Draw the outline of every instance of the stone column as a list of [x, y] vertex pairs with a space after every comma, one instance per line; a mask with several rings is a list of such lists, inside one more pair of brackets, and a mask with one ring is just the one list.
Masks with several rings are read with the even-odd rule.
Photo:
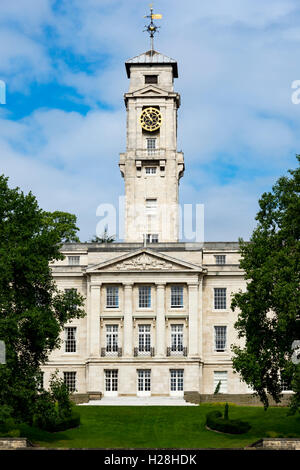
[[198, 322], [198, 283], [194, 282], [188, 284], [189, 311], [189, 337], [188, 352], [189, 356], [199, 356], [199, 345]]
[[133, 320], [132, 316], [133, 312], [133, 283], [125, 283], [124, 286], [124, 325], [123, 334], [124, 350], [123, 357], [133, 357]]
[[91, 285], [90, 290], [90, 328], [89, 335], [90, 339], [89, 344], [89, 356], [99, 358], [100, 356], [100, 294], [101, 284], [99, 285]]
[[166, 356], [165, 337], [165, 283], [158, 283], [156, 287], [157, 298], [156, 300], [157, 304], [156, 325], [156, 357], [162, 357]]

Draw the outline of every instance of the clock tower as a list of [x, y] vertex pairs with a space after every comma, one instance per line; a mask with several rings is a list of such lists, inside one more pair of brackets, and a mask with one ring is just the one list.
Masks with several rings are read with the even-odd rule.
[[144, 242], [150, 243], [165, 242], [178, 242], [179, 222], [178, 195], [179, 181], [184, 172], [184, 160], [183, 153], [177, 151], [177, 114], [180, 103], [180, 95], [174, 91], [174, 78], [178, 78], [178, 69], [176, 61], [154, 50], [149, 51], [129, 60], [125, 64], [128, 77], [130, 81], [128, 93], [124, 95], [127, 114], [127, 146], [126, 153], [121, 153], [119, 166], [125, 181], [125, 242]]

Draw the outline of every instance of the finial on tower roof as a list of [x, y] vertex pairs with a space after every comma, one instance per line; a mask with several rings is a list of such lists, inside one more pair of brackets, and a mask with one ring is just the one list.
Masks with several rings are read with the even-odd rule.
[[162, 15], [160, 14], [154, 14], [153, 11], [153, 4], [150, 4], [150, 15], [145, 16], [145, 18], [150, 18], [150, 24], [145, 26], [146, 29], [143, 31], [147, 31], [149, 33], [150, 37], [150, 46], [152, 53], [154, 50], [154, 37], [155, 33], [157, 33], [160, 28], [161, 27], [156, 26], [153, 21], [155, 19], [162, 19]]

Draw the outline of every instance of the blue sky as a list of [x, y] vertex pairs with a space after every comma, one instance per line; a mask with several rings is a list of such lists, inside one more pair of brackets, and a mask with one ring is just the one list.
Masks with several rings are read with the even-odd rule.
[[[5, 81], [7, 88], [6, 105], [0, 105], [0, 172], [8, 176], [11, 186], [18, 186], [26, 192], [32, 190], [43, 209], [68, 211], [77, 215], [81, 240], [88, 240], [95, 234], [98, 221], [96, 210], [100, 203], [117, 203], [118, 197], [124, 193], [124, 182], [118, 170], [119, 153], [125, 151], [126, 113], [122, 95], [129, 88], [124, 61], [149, 49], [149, 40], [143, 32], [149, 1], [136, 0], [2, 0], [0, 23], [0, 79]], [[292, 82], [300, 79], [299, 55], [300, 37], [300, 5], [298, 0], [192, 0], [184, 3], [178, 0], [158, 0], [154, 3], [155, 11], [163, 14], [162, 27], [156, 42], [156, 49], [178, 61], [179, 77], [175, 82], [176, 90], [181, 93], [182, 105], [179, 111], [179, 150], [184, 150], [186, 170], [180, 185], [180, 203], [205, 204], [205, 240], [210, 241], [236, 241], [240, 236], [248, 239], [254, 227], [259, 198], [264, 191], [270, 190], [277, 178], [296, 166], [296, 155], [300, 150], [300, 106], [292, 103]]]

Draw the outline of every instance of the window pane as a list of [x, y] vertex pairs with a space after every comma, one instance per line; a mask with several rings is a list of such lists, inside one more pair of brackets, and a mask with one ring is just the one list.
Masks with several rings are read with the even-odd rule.
[[68, 260], [69, 265], [79, 265], [80, 263], [80, 256], [70, 256], [69, 255]]
[[226, 309], [226, 288], [215, 288], [214, 291], [214, 309]]
[[118, 308], [119, 306], [119, 291], [118, 287], [107, 287], [106, 290], [106, 307], [109, 308]]
[[226, 347], [226, 339], [227, 327], [225, 326], [215, 326], [215, 350], [220, 352], [225, 351]]
[[214, 391], [218, 385], [219, 382], [221, 382], [219, 392], [223, 393], [227, 393], [227, 372], [225, 371], [215, 371], [214, 374]]
[[216, 262], [217, 265], [221, 265], [225, 264], [226, 260], [226, 256], [224, 255], [217, 255], [215, 256]]
[[183, 286], [172, 286], [171, 289], [171, 307], [183, 307]]
[[66, 327], [65, 330], [65, 352], [76, 352], [76, 327]]
[[76, 372], [64, 372], [64, 382], [70, 392], [74, 392], [76, 389]]
[[143, 287], [139, 287], [139, 308], [150, 308], [151, 306], [151, 287], [149, 286], [141, 286]]

